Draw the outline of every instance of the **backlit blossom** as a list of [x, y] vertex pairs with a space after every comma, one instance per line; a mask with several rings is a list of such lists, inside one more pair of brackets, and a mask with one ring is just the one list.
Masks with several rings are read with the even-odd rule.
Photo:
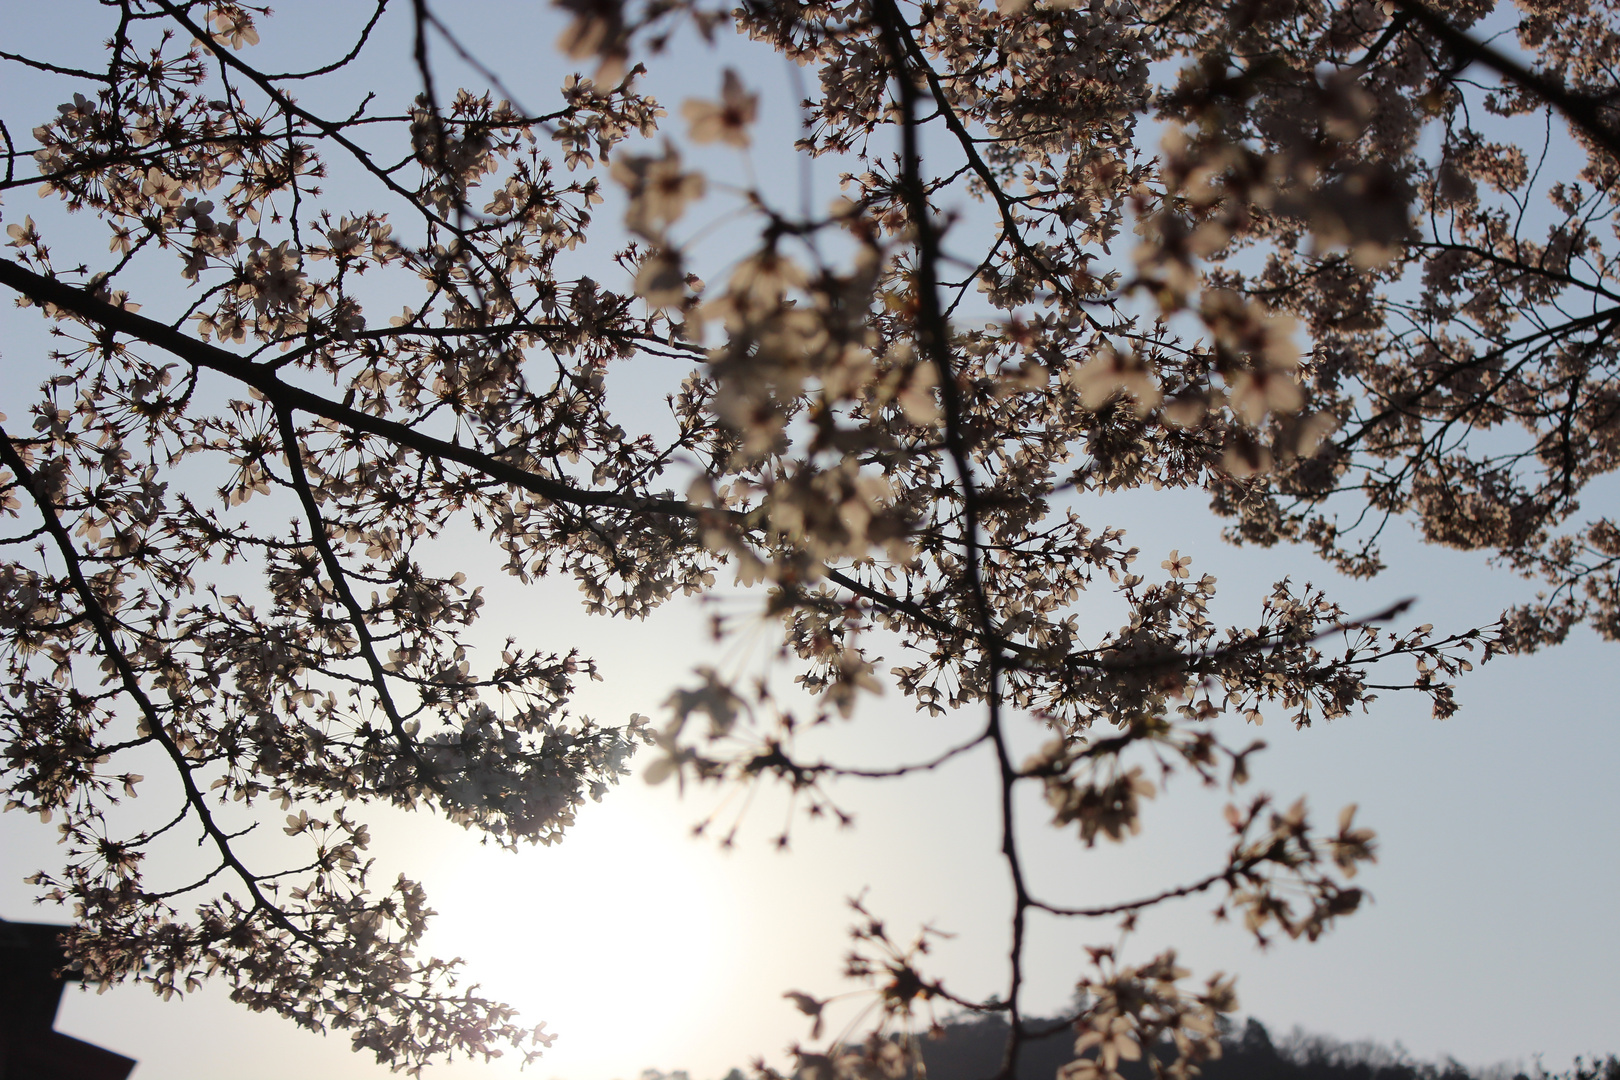
[[690, 138], [699, 143], [722, 142], [744, 149], [750, 144], [749, 127], [754, 121], [757, 113], [757, 95], [747, 92], [734, 69], [727, 68], [724, 73], [720, 102], [713, 102], [690, 98], [683, 104], [682, 112], [688, 122]]
[[667, 226], [682, 217], [689, 202], [704, 197], [706, 182], [703, 173], [682, 171], [680, 154], [667, 143], [663, 155], [656, 157], [621, 154], [615, 156], [611, 169], [613, 178], [628, 190], [631, 200], [625, 223], [633, 230], [650, 239], [661, 239]]

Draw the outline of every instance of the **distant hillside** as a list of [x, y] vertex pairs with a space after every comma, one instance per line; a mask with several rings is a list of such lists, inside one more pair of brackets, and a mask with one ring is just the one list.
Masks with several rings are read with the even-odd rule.
[[[1481, 1077], [1454, 1061], [1437, 1064], [1415, 1061], [1402, 1052], [1370, 1043], [1345, 1044], [1326, 1037], [1295, 1034], [1276, 1042], [1262, 1023], [1253, 1019], [1223, 1040], [1223, 1057], [1202, 1065], [1201, 1080], [1510, 1080], [1504, 1071], [1494, 1070]], [[921, 1040], [928, 1080], [983, 1080], [996, 1074], [1004, 1050], [1008, 1026], [997, 1016], [947, 1024], [942, 1038]], [[1045, 1039], [1026, 1043], [1020, 1057], [1018, 1080], [1054, 1080], [1058, 1069], [1073, 1058], [1074, 1033], [1065, 1031]], [[1514, 1075], [1511, 1080], [1620, 1080], [1620, 1059], [1611, 1053], [1606, 1058], [1582, 1061], [1561, 1074]], [[1144, 1063], [1123, 1063], [1121, 1070], [1128, 1080], [1148, 1080], [1152, 1070]]]
[[[1620, 1058], [1613, 1054], [1586, 1060], [1577, 1058], [1572, 1068], [1552, 1074], [1539, 1067], [1529, 1076], [1499, 1067], [1473, 1072], [1452, 1059], [1440, 1064], [1412, 1060], [1405, 1052], [1368, 1041], [1349, 1043], [1297, 1031], [1275, 1042], [1264, 1024], [1250, 1018], [1244, 1027], [1223, 1037], [1223, 1057], [1202, 1065], [1199, 1080], [1620, 1080]], [[1008, 1025], [998, 1016], [947, 1021], [939, 1038], [921, 1038], [927, 1080], [985, 1080], [996, 1075], [1004, 1053]], [[1016, 1080], [1055, 1080], [1059, 1068], [1073, 1059], [1074, 1032], [1065, 1029], [1047, 1038], [1024, 1043]], [[1125, 1080], [1152, 1080], [1151, 1068], [1143, 1062], [1120, 1064]], [[639, 1080], [691, 1080], [683, 1069], [671, 1072], [647, 1069]], [[743, 1070], [733, 1069], [724, 1080], [749, 1080]]]

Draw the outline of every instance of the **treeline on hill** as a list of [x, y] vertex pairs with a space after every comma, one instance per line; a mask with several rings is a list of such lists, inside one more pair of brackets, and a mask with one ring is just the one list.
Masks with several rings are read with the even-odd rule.
[[[1252, 1019], [1222, 1039], [1222, 1057], [1201, 1064], [1201, 1080], [1489, 1080], [1501, 1070], [1476, 1075], [1453, 1059], [1439, 1065], [1411, 1060], [1404, 1052], [1369, 1042], [1345, 1043], [1324, 1036], [1295, 1033], [1275, 1043], [1262, 1022]], [[920, 1040], [928, 1080], [982, 1080], [998, 1073], [1006, 1043], [1007, 1027], [1000, 1017], [988, 1017], [944, 1024], [942, 1037]], [[1074, 1056], [1074, 1033], [1066, 1029], [1044, 1039], [1026, 1041], [1020, 1055], [1017, 1080], [1052, 1080]], [[1533, 1077], [1520, 1073], [1511, 1080], [1620, 1080], [1620, 1059], [1611, 1053], [1605, 1058], [1579, 1059], [1564, 1073], [1549, 1074], [1538, 1065]], [[1126, 1080], [1147, 1080], [1153, 1075], [1147, 1062], [1121, 1062], [1118, 1069]]]
[[[1393, 1049], [1368, 1041], [1349, 1043], [1297, 1030], [1276, 1043], [1261, 1022], [1250, 1017], [1242, 1029], [1234, 1029], [1222, 1038], [1222, 1057], [1201, 1064], [1200, 1080], [1620, 1080], [1620, 1055], [1576, 1059], [1570, 1069], [1551, 1074], [1538, 1063], [1533, 1073], [1510, 1073], [1500, 1067], [1474, 1072], [1451, 1058], [1441, 1064], [1412, 1060], [1402, 1049]], [[998, 1074], [1006, 1045], [1007, 1025], [999, 1016], [948, 1021], [932, 1035], [919, 1039], [927, 1080], [983, 1080]], [[1045, 1038], [1023, 1043], [1016, 1080], [1053, 1080], [1073, 1058], [1074, 1033], [1066, 1029]], [[1118, 1070], [1125, 1080], [1148, 1080], [1153, 1075], [1147, 1062], [1121, 1062]], [[648, 1069], [639, 1080], [690, 1080], [686, 1071], [664, 1072]], [[745, 1072], [734, 1068], [724, 1080], [744, 1080]]]

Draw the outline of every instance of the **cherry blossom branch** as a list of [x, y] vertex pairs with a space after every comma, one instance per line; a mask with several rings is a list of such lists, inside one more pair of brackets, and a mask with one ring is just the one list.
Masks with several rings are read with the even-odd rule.
[[381, 661], [365, 614], [350, 588], [347, 576], [333, 549], [327, 528], [303, 466], [303, 454], [288, 405], [278, 405], [275, 410], [283, 449], [291, 480], [304, 512], [312, 541], [320, 554], [335, 592], [355, 632], [360, 651], [370, 673], [369, 684], [376, 694], [398, 745], [411, 759], [418, 778], [431, 789], [442, 793], [442, 784], [419, 752], [388, 686], [388, 674]]
[[40, 305], [52, 305], [111, 331], [121, 333], [161, 349], [193, 365], [223, 374], [261, 393], [269, 401], [321, 417], [357, 431], [378, 436], [428, 456], [456, 462], [512, 486], [556, 502], [585, 507], [603, 507], [689, 519], [719, 512], [680, 500], [577, 488], [555, 479], [498, 460], [501, 450], [485, 451], [429, 436], [414, 428], [349, 407], [282, 380], [270, 365], [248, 361], [233, 353], [184, 334], [174, 328], [112, 304], [84, 290], [30, 270], [11, 260], [0, 258], [0, 282]]
[[995, 749], [1000, 783], [1001, 850], [1014, 891], [1009, 986], [1006, 1002], [1013, 1030], [997, 1080], [1011, 1080], [1016, 1074], [1020, 1050], [1020, 999], [1024, 977], [1023, 954], [1029, 896], [1024, 880], [1014, 821], [1013, 788], [1018, 777], [1002, 725], [1001, 702], [1002, 639], [993, 622], [981, 574], [979, 540], [982, 511], [971, 459], [963, 437], [963, 406], [947, 321], [940, 303], [937, 273], [941, 252], [922, 177], [918, 111], [919, 98], [906, 43], [911, 31], [894, 0], [873, 0], [873, 8], [901, 104], [902, 168], [901, 191], [915, 235], [916, 249], [914, 292], [919, 307], [915, 322], [923, 352], [940, 373], [940, 393], [948, 453], [955, 467], [963, 508], [963, 561], [966, 589], [986, 665], [987, 733]]
[[263, 895], [257, 878], [236, 855], [229, 836], [216, 822], [192, 773], [191, 762], [165, 726], [160, 710], [147, 692], [118, 639], [99, 598], [84, 575], [80, 555], [48, 496], [40, 488], [35, 474], [14, 447], [9, 433], [0, 425], [0, 462], [10, 469], [32, 499], [46, 526], [105, 657], [115, 670], [123, 689], [139, 709], [145, 727], [174, 765], [187, 800], [224, 863], [232, 869], [254, 901], [254, 910], [262, 912], [275, 924], [304, 942], [318, 946], [312, 937]]
[[1420, 0], [1390, 0], [1392, 6], [1408, 16], [1442, 41], [1461, 58], [1482, 64], [1555, 107], [1576, 127], [1615, 157], [1620, 158], [1620, 131], [1601, 113], [1598, 98], [1572, 91], [1565, 85], [1527, 67], [1515, 59], [1459, 30], [1443, 15]]
[[1063, 907], [1032, 898], [1031, 906], [1059, 917], [1100, 918], [1140, 911], [1170, 900], [1200, 894], [1223, 882], [1232, 882], [1237, 876], [1267, 861], [1270, 857], [1269, 853], [1257, 855], [1229, 864], [1226, 868], [1189, 884], [1166, 889], [1158, 893], [1126, 902], [1088, 907]]

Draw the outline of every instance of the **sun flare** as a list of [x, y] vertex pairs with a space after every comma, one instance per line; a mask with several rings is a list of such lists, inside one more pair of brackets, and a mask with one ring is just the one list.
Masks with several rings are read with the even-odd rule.
[[457, 858], [434, 888], [441, 948], [466, 956], [470, 973], [558, 1037], [539, 1065], [539, 1074], [575, 1080], [628, 1080], [650, 1067], [678, 1068], [702, 1053], [707, 1008], [736, 964], [736, 931], [744, 913], [728, 883], [726, 863], [711, 846], [692, 842], [680, 809], [638, 784], [628, 784], [603, 803], [586, 808], [571, 835], [560, 845], [509, 855], [488, 850]]

